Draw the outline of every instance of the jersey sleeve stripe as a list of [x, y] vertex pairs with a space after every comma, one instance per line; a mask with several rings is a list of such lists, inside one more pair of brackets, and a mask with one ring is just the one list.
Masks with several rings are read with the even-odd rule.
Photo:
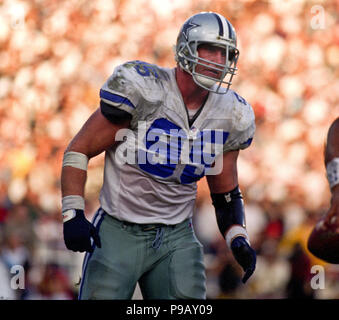
[[135, 107], [131, 101], [125, 97], [115, 94], [109, 92], [102, 89], [100, 91], [100, 98], [104, 99], [107, 102], [109, 102], [123, 104], [127, 105], [132, 108], [135, 109]]

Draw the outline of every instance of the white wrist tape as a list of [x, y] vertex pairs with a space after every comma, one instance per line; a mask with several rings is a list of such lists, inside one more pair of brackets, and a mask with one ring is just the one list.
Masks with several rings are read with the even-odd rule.
[[63, 162], [63, 167], [65, 166], [69, 166], [83, 170], [87, 171], [88, 163], [88, 158], [85, 154], [77, 152], [71, 151], [64, 153]]
[[327, 178], [329, 182], [330, 188], [331, 188], [338, 184], [339, 182], [339, 158], [334, 158], [329, 162], [327, 163], [326, 168], [327, 174]]
[[243, 236], [247, 241], [249, 244], [249, 237], [247, 232], [245, 228], [239, 225], [234, 225], [228, 230], [225, 237], [227, 246], [230, 248], [233, 240], [234, 239], [239, 236]]
[[62, 212], [64, 212], [71, 209], [77, 209], [84, 210], [85, 208], [85, 201], [83, 197], [79, 195], [70, 195], [62, 198]]

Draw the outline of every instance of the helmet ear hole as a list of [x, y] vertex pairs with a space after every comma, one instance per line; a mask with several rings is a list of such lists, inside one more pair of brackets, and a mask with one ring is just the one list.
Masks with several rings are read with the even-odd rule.
[[228, 59], [229, 57], [229, 62], [231, 63], [237, 59], [238, 54], [239, 54], [237, 49], [233, 48], [230, 48], [229, 50], [229, 54]]
[[186, 58], [188, 57], [192, 56], [191, 55], [187, 46], [188, 45], [182, 42], [178, 44], [177, 43], [175, 57], [176, 57], [176, 61], [179, 65], [181, 68], [190, 73], [191, 73], [192, 69], [192, 63]]
[[230, 49], [229, 52], [229, 56], [228, 57], [230, 62], [232, 62], [235, 58], [235, 50]]
[[189, 52], [187, 48], [184, 48], [182, 51], [182, 52], [185, 56], [189, 55]]

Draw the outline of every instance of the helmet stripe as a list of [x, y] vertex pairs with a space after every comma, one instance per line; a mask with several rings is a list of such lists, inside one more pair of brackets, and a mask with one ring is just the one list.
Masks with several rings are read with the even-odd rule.
[[226, 19], [225, 19], [227, 23], [228, 27], [228, 38], [232, 39], [234, 38], [233, 33], [233, 32], [230, 22]]
[[218, 14], [214, 13], [212, 14], [216, 17], [219, 27], [219, 36], [224, 36], [224, 30], [222, 21]]

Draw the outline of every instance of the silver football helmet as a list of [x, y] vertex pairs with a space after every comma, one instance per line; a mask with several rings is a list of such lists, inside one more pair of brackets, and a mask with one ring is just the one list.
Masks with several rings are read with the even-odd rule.
[[[191, 74], [195, 83], [205, 89], [213, 92], [222, 94], [226, 93], [232, 83], [232, 79], [237, 70], [236, 66], [239, 54], [237, 47], [236, 33], [230, 22], [220, 14], [212, 12], [201, 12], [190, 17], [182, 26], [178, 35], [175, 50], [175, 58], [181, 68]], [[226, 58], [225, 63], [221, 64], [199, 57], [198, 52], [198, 46], [201, 44], [208, 44], [220, 47], [224, 49]], [[197, 64], [203, 66], [210, 70], [214, 70], [220, 77], [214, 77], [205, 75], [196, 71]], [[222, 84], [226, 84], [226, 90], [221, 87]]]

